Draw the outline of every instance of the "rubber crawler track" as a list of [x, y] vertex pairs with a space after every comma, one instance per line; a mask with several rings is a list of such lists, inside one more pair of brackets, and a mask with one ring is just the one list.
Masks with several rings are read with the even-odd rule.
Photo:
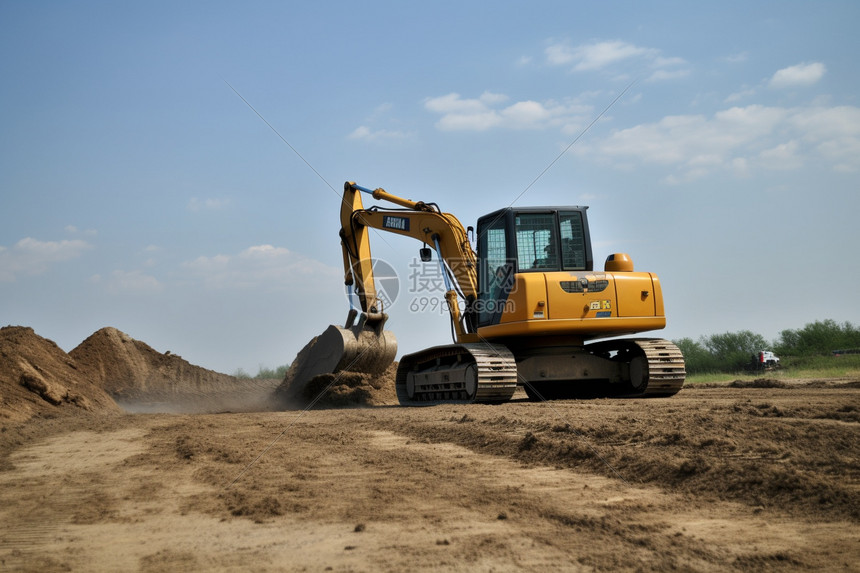
[[663, 339], [633, 339], [632, 341], [641, 349], [647, 359], [648, 369], [648, 380], [642, 396], [670, 396], [676, 394], [682, 387], [686, 377], [684, 358], [679, 348], [673, 343]]
[[[508, 401], [516, 391], [517, 377], [516, 362], [511, 352], [505, 346], [490, 344], [475, 343], [440, 346], [405, 356], [401, 360], [398, 368], [395, 386], [400, 404], [407, 406], [432, 405], [442, 403], [500, 403]], [[452, 372], [477, 367], [477, 386], [473, 396], [469, 396], [467, 391], [459, 386], [442, 383], [429, 386], [418, 391], [410, 398], [407, 389], [408, 372], [435, 364], [450, 365]]]

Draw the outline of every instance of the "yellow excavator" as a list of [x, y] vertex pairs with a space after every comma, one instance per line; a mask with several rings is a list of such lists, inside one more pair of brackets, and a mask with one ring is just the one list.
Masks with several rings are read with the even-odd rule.
[[[594, 271], [586, 207], [507, 207], [487, 214], [477, 220], [477, 252], [473, 251], [474, 228], [464, 229], [458, 219], [435, 204], [401, 198], [380, 188], [370, 189], [346, 181], [340, 209], [341, 237], [346, 285], [358, 299], [360, 310], [351, 308], [344, 328], [332, 325], [319, 339], [315, 354], [326, 357], [315, 371], [353, 371], [379, 373], [393, 362], [397, 346], [392, 332], [384, 330], [387, 314], [376, 286], [370, 240], [372, 229], [407, 236], [425, 244], [420, 251], [421, 261], [429, 262], [435, 249], [445, 284], [445, 296], [455, 342], [402, 356], [396, 374], [396, 392], [401, 405], [424, 405], [438, 403], [500, 403], [510, 399], [520, 384], [532, 400], [589, 395], [670, 396], [681, 390], [685, 377], [684, 359], [678, 347], [666, 340], [647, 338], [611, 338], [664, 328], [666, 322], [660, 281], [654, 273], [634, 272], [632, 259], [625, 253], [609, 254], [602, 271]], [[395, 207], [363, 207], [362, 193]]]

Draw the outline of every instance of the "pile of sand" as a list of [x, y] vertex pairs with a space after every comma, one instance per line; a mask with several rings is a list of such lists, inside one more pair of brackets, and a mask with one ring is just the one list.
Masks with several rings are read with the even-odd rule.
[[[108, 327], [98, 330], [67, 354], [53, 342], [38, 335], [29, 327], [9, 326], [0, 330], [0, 422], [20, 423], [34, 416], [48, 415], [60, 408], [97, 412], [144, 412], [199, 413], [233, 411], [269, 411], [288, 407], [303, 408], [312, 402], [321, 407], [340, 407], [397, 404], [394, 382], [396, 363], [380, 376], [351, 372], [318, 375], [311, 378], [300, 394], [287, 398], [285, 390], [289, 385], [276, 380], [241, 379], [193, 365], [170, 351], [162, 353], [114, 328]], [[301, 362], [302, 352], [295, 361]]]
[[272, 398], [278, 380], [241, 379], [193, 365], [180, 356], [169, 351], [162, 353], [114, 328], [106, 327], [97, 331], [69, 353], [89, 379], [107, 391], [125, 410], [134, 412], [199, 413], [234, 411], [262, 411], [275, 409], [277, 402]]
[[52, 341], [37, 335], [32, 328], [19, 326], [0, 327], [0, 422], [20, 423], [34, 416], [50, 415], [60, 409], [112, 412], [120, 412], [119, 407], [104, 389], [90, 380], [78, 363]]
[[0, 422], [20, 423], [34, 416], [52, 415], [59, 410], [119, 413], [123, 410], [135, 412], [201, 413], [231, 411], [261, 411], [275, 409], [279, 403], [273, 396], [279, 380], [240, 379], [193, 365], [171, 352], [162, 353], [116, 329], [109, 327], [100, 329], [67, 354], [53, 342], [38, 335], [30, 327], [8, 326], [0, 330]]
[[106, 327], [97, 331], [72, 350], [69, 354], [91, 381], [103, 388], [114, 397], [131, 397], [143, 394], [169, 394], [210, 392], [235, 387], [237, 378], [190, 364], [180, 356], [170, 352], [160, 353], [144, 343], [112, 327]]

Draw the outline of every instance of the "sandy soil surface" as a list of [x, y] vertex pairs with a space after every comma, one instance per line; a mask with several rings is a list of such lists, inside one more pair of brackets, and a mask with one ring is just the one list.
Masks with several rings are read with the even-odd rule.
[[458, 571], [557, 570], [859, 570], [860, 554], [860, 389], [856, 383], [838, 381], [771, 388], [687, 388], [671, 399], [564, 401], [537, 404], [521, 400], [498, 406], [373, 407], [303, 411], [182, 415], [136, 414], [41, 417], [4, 432], [0, 478], [0, 568], [7, 570], [220, 570], [395, 571], [428, 569]]
[[[335, 392], [336, 400], [320, 400], [312, 410], [246, 411], [265, 404], [278, 382], [222, 379], [109, 329], [68, 355], [28, 328], [0, 329], [0, 570], [277, 571], [668, 571], [860, 571], [860, 380], [842, 380], [746, 383], [689, 387], [668, 399], [594, 399], [530, 403], [519, 391], [512, 402], [498, 406], [456, 405], [408, 408], [395, 407], [389, 381], [319, 379], [317, 387]], [[124, 384], [116, 388], [117, 375], [103, 377], [110, 371], [125, 372]]]

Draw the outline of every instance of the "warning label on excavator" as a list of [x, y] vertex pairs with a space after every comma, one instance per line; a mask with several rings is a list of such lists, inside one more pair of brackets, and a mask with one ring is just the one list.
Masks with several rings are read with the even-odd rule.
[[409, 225], [410, 221], [407, 217], [403, 217], [391, 216], [387, 215], [383, 217], [383, 228], [398, 230], [403, 231], [409, 231], [410, 229]]

